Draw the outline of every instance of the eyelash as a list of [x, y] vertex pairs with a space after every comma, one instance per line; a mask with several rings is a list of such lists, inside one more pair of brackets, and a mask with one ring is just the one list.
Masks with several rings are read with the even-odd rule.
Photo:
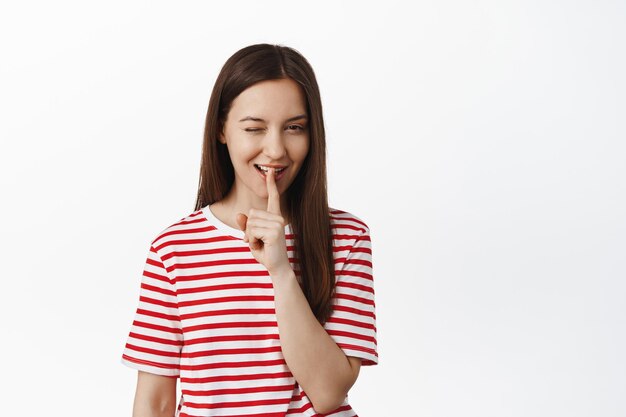
[[[293, 132], [298, 132], [303, 131], [306, 129], [304, 127], [297, 125], [290, 125], [287, 127], [297, 127], [297, 129], [287, 129], [290, 130]], [[245, 131], [251, 133], [256, 133], [263, 129], [257, 128], [246, 128]]]

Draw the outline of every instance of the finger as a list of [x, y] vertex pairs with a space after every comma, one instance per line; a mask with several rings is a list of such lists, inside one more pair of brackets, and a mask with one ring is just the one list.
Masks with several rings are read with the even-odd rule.
[[276, 229], [283, 225], [283, 218], [280, 216], [273, 215], [273, 217], [267, 218], [249, 218], [247, 223], [248, 231], [252, 231], [256, 229], [265, 229], [269, 230]]
[[236, 217], [236, 221], [239, 228], [243, 231], [245, 231], [248, 219], [248, 216], [242, 213], [237, 213]]
[[277, 188], [275, 180], [275, 173], [274, 168], [270, 168], [268, 173], [266, 176], [266, 182], [268, 194], [268, 200], [267, 211], [271, 213], [281, 215], [280, 206], [280, 195]]
[[248, 226], [248, 235], [250, 244], [257, 242], [261, 245], [269, 244], [272, 245], [279, 242], [280, 234], [276, 226], [280, 223], [273, 222], [267, 226], [259, 225], [261, 226]]
[[256, 220], [264, 220], [277, 221], [279, 222], [283, 220], [283, 216], [281, 215], [271, 213], [265, 210], [259, 209], [255, 209], [251, 208], [248, 212], [247, 216], [247, 220], [248, 224]]
[[[237, 213], [236, 218], [236, 222], [240, 230], [246, 232], [246, 230], [248, 222], [248, 216], [242, 213]], [[244, 233], [244, 236], [243, 241], [247, 243], [248, 242], [248, 238], [247, 233]]]
[[265, 230], [263, 228], [253, 227], [249, 223], [247, 234], [249, 237], [248, 242], [251, 248], [256, 249], [260, 249], [264, 246], [266, 237], [264, 233]]
[[263, 247], [264, 243], [261, 239], [256, 238], [251, 234], [247, 235], [250, 237], [245, 240], [249, 245], [251, 249], [259, 249]]

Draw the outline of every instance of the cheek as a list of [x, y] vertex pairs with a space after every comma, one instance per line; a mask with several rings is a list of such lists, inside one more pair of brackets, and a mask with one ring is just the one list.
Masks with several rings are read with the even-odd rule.
[[255, 150], [251, 146], [247, 146], [243, 143], [239, 143], [235, 146], [229, 147], [229, 152], [232, 159], [236, 160], [238, 164], [245, 164], [252, 160], [256, 154]]
[[306, 139], [306, 140], [299, 144], [298, 145], [296, 149], [294, 149], [294, 153], [293, 153], [300, 162], [303, 162], [307, 155], [309, 151], [310, 147], [310, 143], [308, 139]]

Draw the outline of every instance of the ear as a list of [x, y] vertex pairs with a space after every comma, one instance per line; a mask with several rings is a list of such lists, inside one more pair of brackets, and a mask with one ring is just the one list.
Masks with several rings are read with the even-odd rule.
[[224, 133], [224, 126], [222, 123], [222, 127], [221, 127], [218, 135], [218, 139], [220, 143], [225, 144], [226, 144], [226, 141]]

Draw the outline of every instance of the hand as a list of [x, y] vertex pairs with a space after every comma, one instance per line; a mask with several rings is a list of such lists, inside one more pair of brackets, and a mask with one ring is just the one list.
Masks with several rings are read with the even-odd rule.
[[266, 183], [268, 194], [267, 210], [250, 209], [248, 215], [237, 213], [236, 220], [239, 228], [245, 232], [244, 241], [248, 242], [252, 253], [256, 260], [265, 266], [271, 275], [284, 271], [291, 268], [288, 259], [284, 229], [285, 222], [280, 209], [280, 195], [276, 185], [274, 168], [269, 168], [266, 178]]

